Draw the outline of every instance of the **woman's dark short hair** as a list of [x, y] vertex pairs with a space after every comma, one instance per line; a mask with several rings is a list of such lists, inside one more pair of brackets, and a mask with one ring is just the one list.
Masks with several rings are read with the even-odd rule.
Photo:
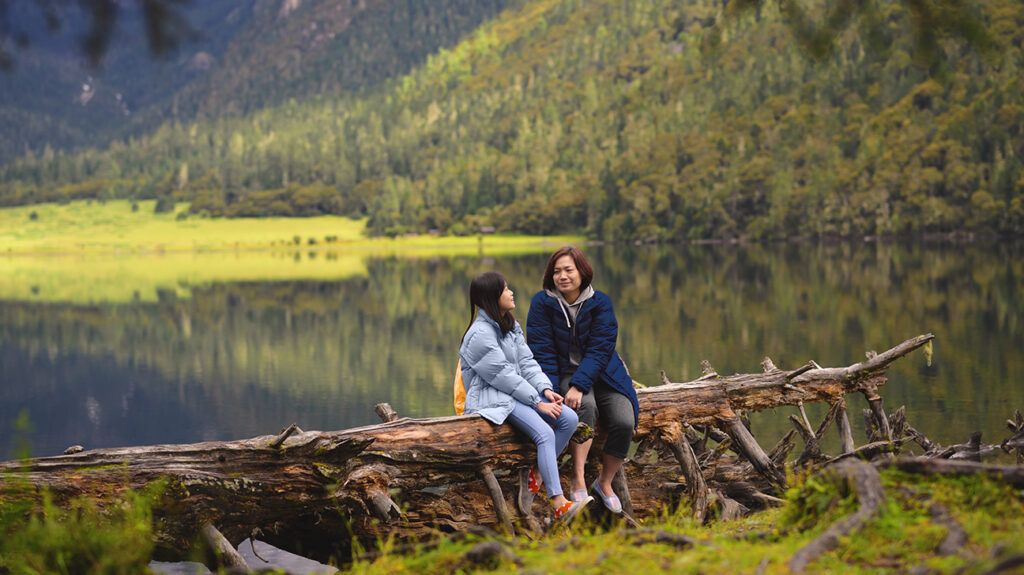
[[491, 271], [479, 275], [472, 280], [470, 286], [470, 306], [471, 312], [470, 327], [476, 316], [476, 309], [481, 309], [486, 312], [489, 317], [497, 323], [501, 329], [503, 336], [514, 329], [516, 321], [510, 310], [501, 314], [499, 300], [504, 290], [508, 284], [504, 276], [500, 273]]
[[555, 265], [558, 259], [566, 255], [570, 256], [573, 260], [581, 278], [581, 290], [585, 289], [590, 286], [594, 275], [593, 269], [586, 257], [579, 249], [574, 246], [564, 246], [552, 254], [548, 261], [543, 279], [543, 287], [548, 290], [557, 290], [553, 278]]

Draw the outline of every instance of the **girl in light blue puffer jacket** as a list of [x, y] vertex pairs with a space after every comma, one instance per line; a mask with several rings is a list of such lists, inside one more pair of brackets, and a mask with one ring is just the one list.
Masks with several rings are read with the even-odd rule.
[[[578, 417], [572, 409], [564, 405], [562, 396], [554, 391], [548, 378], [534, 359], [520, 326], [511, 313], [515, 307], [514, 296], [504, 277], [496, 272], [488, 272], [476, 277], [470, 284], [471, 322], [464, 335], [460, 350], [463, 380], [466, 390], [465, 414], [477, 413], [494, 424], [503, 424], [506, 420], [536, 443], [538, 450], [537, 466], [558, 520], [568, 522], [593, 499], [571, 502], [564, 497], [558, 473], [557, 457], [566, 447], [577, 426]], [[529, 492], [540, 491], [535, 472], [530, 470]], [[529, 501], [521, 489], [519, 505], [522, 511], [528, 512]]]

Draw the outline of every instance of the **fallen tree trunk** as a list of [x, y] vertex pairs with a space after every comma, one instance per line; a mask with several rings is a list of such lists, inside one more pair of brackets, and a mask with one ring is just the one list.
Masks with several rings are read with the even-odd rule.
[[1017, 466], [985, 464], [976, 462], [922, 457], [910, 457], [887, 462], [879, 462], [878, 467], [893, 467], [905, 472], [932, 475], [967, 476], [986, 476], [1019, 488], [1024, 488], [1024, 466]]
[[[518, 468], [534, 462], [534, 447], [507, 426], [494, 426], [476, 415], [425, 419], [402, 418], [382, 424], [334, 432], [303, 432], [293, 425], [280, 434], [237, 441], [93, 450], [67, 455], [0, 464], [0, 497], [34, 496], [45, 487], [59, 500], [85, 494], [103, 503], [122, 493], [163, 479], [168, 486], [156, 509], [158, 559], [185, 559], [207, 524], [214, 527], [233, 545], [250, 536], [315, 559], [348, 559], [353, 537], [368, 547], [385, 534], [414, 540], [440, 532], [462, 531], [478, 525], [510, 529]], [[779, 462], [765, 452], [743, 423], [740, 413], [818, 401], [836, 403], [849, 393], [861, 393], [881, 411], [877, 390], [886, 383], [885, 370], [890, 363], [933, 339], [931, 334], [916, 337], [853, 366], [823, 369], [812, 363], [793, 371], [779, 370], [766, 358], [763, 373], [720, 376], [709, 369], [699, 380], [642, 389], [638, 391], [641, 415], [636, 436], [642, 451], [624, 467], [634, 514], [640, 518], [659, 512], [670, 498], [683, 473], [695, 486], [689, 490], [700, 502], [695, 515], [703, 519], [708, 503], [708, 487], [699, 485], [691, 454], [704, 461], [703, 476], [723, 487], [718, 502], [726, 508], [772, 504], [785, 478]], [[739, 455], [704, 460], [703, 448], [694, 454], [680, 425], [705, 426], [706, 437], [716, 428], [723, 432], [712, 456], [722, 456], [729, 445]], [[643, 450], [666, 451], [667, 458], [647, 458]], [[744, 486], [730, 491], [730, 481]], [[737, 504], [738, 493], [750, 498]], [[779, 447], [782, 457], [790, 447]]]

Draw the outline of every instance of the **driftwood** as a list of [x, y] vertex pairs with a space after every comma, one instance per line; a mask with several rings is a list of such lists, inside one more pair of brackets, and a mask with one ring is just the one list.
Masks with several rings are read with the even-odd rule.
[[[160, 480], [167, 482], [164, 495], [156, 507], [157, 559], [186, 559], [208, 524], [234, 546], [257, 531], [262, 541], [316, 559], [350, 559], [352, 538], [369, 548], [388, 534], [407, 541], [486, 526], [511, 532], [515, 524], [538, 524], [512, 512], [519, 468], [534, 463], [535, 449], [508, 426], [494, 426], [476, 415], [425, 419], [400, 418], [381, 424], [334, 432], [303, 431], [292, 425], [280, 434], [237, 441], [95, 450], [0, 464], [0, 497], [34, 497], [44, 487], [58, 500], [88, 494], [103, 504], [124, 492]], [[679, 494], [686, 494], [697, 518], [706, 519], [714, 507], [726, 516], [778, 503], [785, 480], [783, 462], [792, 445], [791, 437], [767, 453], [742, 421], [744, 412], [823, 401], [833, 405], [838, 428], [843, 429], [843, 397], [854, 392], [867, 396], [873, 415], [883, 419], [882, 436], [893, 434], [878, 395], [888, 364], [932, 340], [931, 334], [919, 336], [849, 367], [821, 368], [811, 362], [793, 371], [780, 370], [767, 359], [763, 373], [720, 376], [708, 365], [698, 380], [640, 389], [639, 451], [625, 466], [615, 489], [639, 519], [657, 514]], [[824, 432], [824, 425], [814, 430], [804, 414], [801, 423], [816, 436]], [[382, 417], [394, 419], [394, 411], [377, 406]], [[826, 457], [811, 449], [809, 462]], [[713, 448], [706, 446], [709, 439], [720, 442]], [[547, 508], [538, 500], [534, 512]]]
[[1005, 452], [1016, 452], [1016, 460], [1018, 464], [1024, 464], [1024, 416], [1018, 409], [1015, 414], [1015, 418], [1006, 422], [1009, 429], [1015, 434], [1003, 442], [1000, 446]]
[[968, 476], [980, 475], [989, 477], [1011, 485], [1015, 487], [1024, 488], [1024, 466], [1018, 466], [986, 464], [969, 461], [963, 461], [923, 457], [910, 457], [888, 462], [881, 462], [877, 464], [881, 467], [891, 466], [905, 472], [933, 475]]
[[218, 567], [248, 571], [248, 566], [244, 559], [234, 546], [211, 524], [206, 524], [200, 529], [200, 534], [208, 555], [206, 564]]

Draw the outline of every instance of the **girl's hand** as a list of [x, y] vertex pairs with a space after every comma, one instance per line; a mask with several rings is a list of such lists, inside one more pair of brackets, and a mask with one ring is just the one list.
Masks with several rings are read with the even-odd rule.
[[565, 404], [574, 409], [578, 410], [581, 404], [583, 394], [577, 387], [570, 387], [564, 398]]
[[562, 404], [563, 400], [563, 397], [551, 389], [546, 389], [544, 392], [544, 396], [552, 403], [558, 404]]
[[559, 417], [562, 410], [562, 404], [551, 403], [540, 401], [534, 408], [540, 413], [556, 419]]

